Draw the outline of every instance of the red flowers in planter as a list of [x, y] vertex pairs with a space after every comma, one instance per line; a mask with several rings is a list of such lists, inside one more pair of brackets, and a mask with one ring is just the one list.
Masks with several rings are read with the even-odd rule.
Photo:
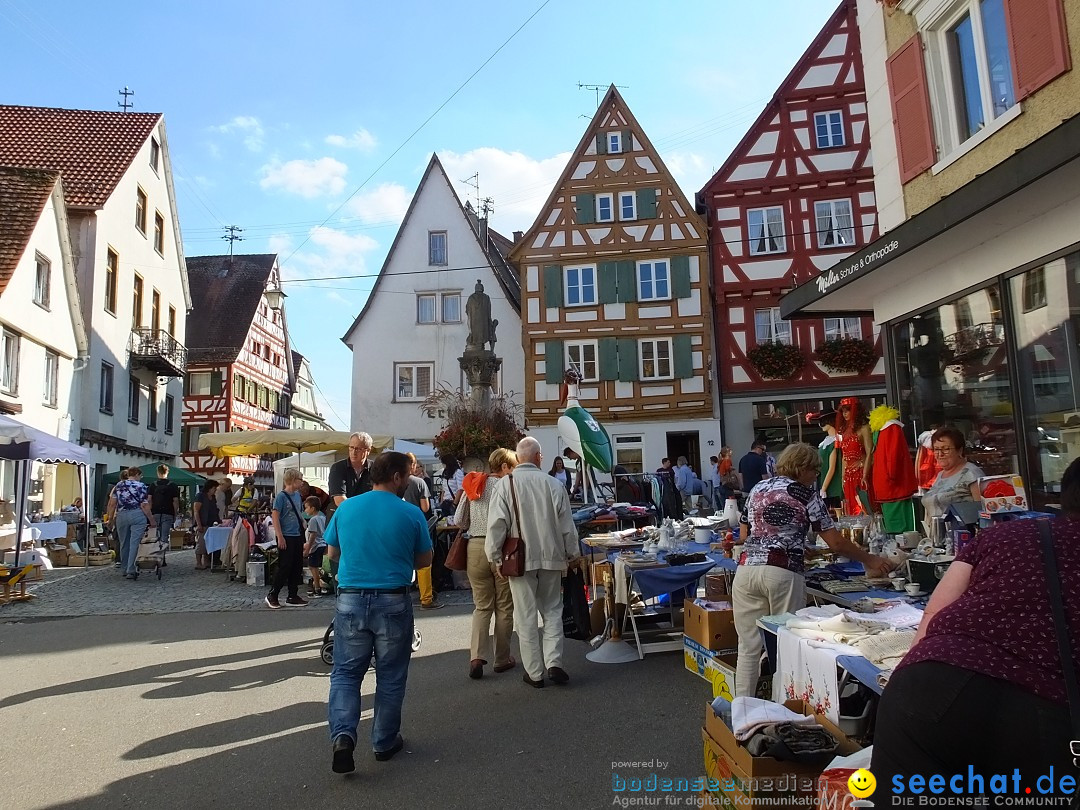
[[797, 346], [779, 342], [766, 342], [757, 345], [747, 351], [747, 358], [754, 368], [766, 379], [789, 379], [797, 375], [805, 365], [806, 357]]
[[872, 369], [877, 360], [877, 354], [872, 343], [864, 339], [849, 337], [845, 337], [837, 339], [828, 340], [821, 344], [813, 356], [829, 371], [863, 374]]

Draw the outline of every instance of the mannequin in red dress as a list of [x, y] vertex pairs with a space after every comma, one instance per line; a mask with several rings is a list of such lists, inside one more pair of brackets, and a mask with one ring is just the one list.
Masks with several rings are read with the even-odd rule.
[[[858, 515], [866, 512], [872, 501], [870, 490], [870, 473], [872, 465], [873, 440], [866, 413], [859, 399], [855, 397], [847, 397], [841, 400], [837, 421], [837, 441], [843, 462], [843, 485], [845, 512], [850, 515]], [[866, 496], [865, 502], [860, 501], [860, 491]]]

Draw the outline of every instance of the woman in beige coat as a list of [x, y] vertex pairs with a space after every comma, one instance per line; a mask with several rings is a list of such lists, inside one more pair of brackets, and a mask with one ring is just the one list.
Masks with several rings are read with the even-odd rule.
[[[493, 660], [493, 672], [502, 673], [514, 668], [516, 661], [511, 654], [510, 645], [513, 628], [513, 604], [509, 581], [498, 573], [496, 566], [488, 561], [485, 548], [489, 506], [496, 480], [512, 472], [517, 463], [517, 458], [513, 450], [501, 448], [491, 453], [488, 460], [490, 473], [484, 481], [476, 472], [466, 477], [454, 520], [456, 525], [466, 530], [469, 536], [467, 573], [475, 606], [472, 618], [469, 672], [469, 678], [479, 679], [483, 676], [484, 666]], [[491, 621], [494, 615], [494, 646], [492, 642]]]

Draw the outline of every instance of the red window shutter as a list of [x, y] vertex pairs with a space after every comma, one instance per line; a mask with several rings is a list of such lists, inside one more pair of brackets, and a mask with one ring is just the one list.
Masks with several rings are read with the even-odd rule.
[[1071, 60], [1062, 0], [1005, 0], [1006, 23], [1012, 52], [1012, 70], [1018, 100], [1025, 98], [1071, 68]]
[[886, 66], [899, 159], [901, 182], [905, 183], [932, 166], [935, 162], [936, 156], [925, 67], [920, 36], [916, 34], [887, 59]]

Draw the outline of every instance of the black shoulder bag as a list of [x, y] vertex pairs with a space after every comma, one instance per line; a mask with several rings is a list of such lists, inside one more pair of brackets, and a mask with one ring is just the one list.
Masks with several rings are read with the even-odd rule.
[[[1038, 519], [1038, 525], [1043, 562], [1048, 584], [1051, 610], [1053, 616], [1069, 709], [1072, 742], [1073, 746], [1080, 746], [1080, 687], [1078, 683], [1060, 583], [1060, 577], [1053, 545], [1053, 536], [1050, 521], [1046, 519]], [[1069, 806], [1075, 809], [1080, 807], [1080, 792], [1073, 795], [1073, 799]], [[1080, 752], [1079, 748], [1071, 752], [1075, 755]]]

